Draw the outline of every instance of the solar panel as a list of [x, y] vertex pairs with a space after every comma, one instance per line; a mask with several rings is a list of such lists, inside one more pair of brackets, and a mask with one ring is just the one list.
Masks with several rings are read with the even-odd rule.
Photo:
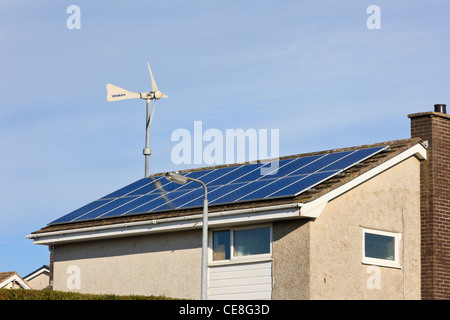
[[[270, 167], [271, 163], [255, 163], [205, 169], [186, 172], [182, 175], [200, 180], [208, 186], [208, 202], [210, 206], [276, 198], [296, 196], [381, 151], [387, 147], [375, 147], [355, 150], [280, 159], [270, 173], [263, 175], [261, 169]], [[168, 181], [162, 174], [138, 180], [49, 223], [49, 225], [133, 215], [151, 212], [155, 213], [169, 210], [194, 208], [203, 206], [204, 189], [200, 184], [190, 181], [183, 185]]]

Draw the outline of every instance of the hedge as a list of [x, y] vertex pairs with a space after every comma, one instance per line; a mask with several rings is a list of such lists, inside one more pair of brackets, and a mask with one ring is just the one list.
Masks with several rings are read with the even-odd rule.
[[0, 289], [0, 300], [174, 300], [174, 299], [162, 296], [150, 296], [128, 295], [124, 296], [120, 295], [106, 294], [84, 294], [71, 292], [67, 292], [47, 290], [34, 290], [12, 289]]

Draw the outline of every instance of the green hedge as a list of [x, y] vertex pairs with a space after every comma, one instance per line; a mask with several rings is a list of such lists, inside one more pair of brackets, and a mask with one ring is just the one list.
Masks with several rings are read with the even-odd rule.
[[0, 300], [173, 300], [172, 298], [168, 298], [163, 296], [146, 296], [130, 295], [124, 296], [108, 294], [102, 294], [98, 295], [90, 294], [85, 294], [70, 292], [66, 292], [46, 290], [34, 290], [12, 289], [0, 289]]

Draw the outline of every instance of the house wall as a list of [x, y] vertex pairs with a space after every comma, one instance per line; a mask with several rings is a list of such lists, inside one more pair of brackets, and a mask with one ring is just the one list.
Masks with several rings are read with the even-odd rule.
[[[414, 156], [329, 202], [320, 216], [310, 224], [310, 299], [420, 299], [420, 175], [419, 162]], [[400, 242], [401, 268], [383, 267], [374, 267], [362, 263], [363, 247], [363, 227], [373, 229], [402, 233], [402, 238]]]
[[3, 288], [10, 289], [21, 289], [21, 287], [17, 281], [13, 280], [6, 284]]
[[[288, 220], [273, 222], [272, 232], [273, 278], [273, 299], [420, 299], [420, 215], [419, 162], [414, 156], [401, 163], [329, 202], [320, 216], [316, 220], [304, 219]], [[182, 231], [77, 243], [55, 245], [53, 255], [54, 277], [54, 290], [93, 293], [160, 295], [177, 298], [200, 299], [201, 229], [189, 231]], [[362, 264], [362, 227], [402, 233], [401, 268], [374, 267]], [[379, 274], [380, 288], [369, 288], [368, 283]]]
[[54, 290], [101, 294], [105, 293], [125, 295], [129, 294], [140, 295], [162, 295], [175, 298], [200, 299], [201, 230], [178, 232], [167, 234], [156, 234], [132, 237], [126, 237], [107, 240], [82, 242], [78, 243], [57, 245], [54, 249]]
[[32, 289], [39, 290], [46, 288], [49, 284], [49, 273], [47, 272], [43, 272], [31, 279], [26, 281], [28, 284]]
[[295, 220], [274, 222], [273, 227], [273, 299], [290, 300], [300, 300], [309, 298], [309, 273], [310, 267], [309, 263], [310, 259], [309, 250], [309, 238], [310, 222], [305, 218], [300, 220]]
[[[166, 234], [162, 233], [144, 236], [128, 237], [97, 241], [88, 241], [70, 244], [55, 245], [53, 256], [54, 278], [54, 291], [71, 291], [98, 294], [113, 294], [162, 295], [176, 298], [199, 299], [200, 287], [201, 230], [195, 230]], [[307, 299], [309, 294], [309, 228], [305, 219], [273, 222], [273, 299]]]

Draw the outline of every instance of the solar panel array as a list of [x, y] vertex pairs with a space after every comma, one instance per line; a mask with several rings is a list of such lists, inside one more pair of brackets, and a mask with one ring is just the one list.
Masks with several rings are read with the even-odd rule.
[[[385, 147], [375, 147], [362, 149], [278, 160], [278, 166], [274, 166], [269, 162], [237, 165], [219, 168], [213, 168], [183, 173], [184, 176], [200, 180], [207, 185], [209, 206], [275, 198], [296, 196], [343, 171], [382, 151]], [[132, 215], [146, 213], [154, 213], [162, 211], [200, 207], [203, 205], [204, 189], [199, 183], [190, 181], [183, 185], [168, 181], [162, 174], [141, 179], [84, 206], [48, 224], [49, 225]]]

